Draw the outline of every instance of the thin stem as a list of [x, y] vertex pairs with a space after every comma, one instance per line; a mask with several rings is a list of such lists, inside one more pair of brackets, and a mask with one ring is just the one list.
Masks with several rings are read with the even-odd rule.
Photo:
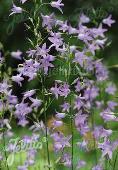
[[45, 5], [49, 5], [51, 3], [43, 3], [38, 7], [40, 8], [36, 9], [35, 16], [38, 15], [38, 12], [42, 6], [43, 7]]
[[6, 147], [5, 148], [6, 144], [5, 139], [5, 135], [3, 131], [3, 139], [4, 151], [6, 164], [7, 169], [9, 170], [9, 167], [7, 162], [7, 158]]
[[74, 163], [73, 165], [74, 159], [74, 137], [73, 124], [73, 118], [71, 116], [71, 132], [72, 136], [71, 141], [71, 169], [74, 170]]
[[113, 170], [115, 170], [117, 160], [118, 156], [118, 151], [117, 151], [114, 163], [113, 168]]
[[50, 166], [50, 160], [49, 147], [48, 138], [48, 134], [47, 121], [47, 116], [45, 102], [45, 94], [44, 96], [45, 90], [44, 86], [45, 78], [44, 76], [44, 81], [42, 81], [42, 91], [43, 97], [44, 107], [44, 111], [45, 125], [45, 130], [46, 144], [47, 157], [48, 161], [48, 169], [50, 170], [51, 169]]
[[[72, 137], [71, 138], [71, 170], [74, 170], [74, 135], [73, 122], [73, 116], [71, 106], [71, 92], [70, 94], [70, 113], [71, 117], [70, 115], [71, 119], [70, 117], [71, 132]], [[71, 61], [71, 56], [69, 53], [68, 65], [68, 69], [67, 80], [70, 85], [70, 80], [71, 70], [71, 66], [70, 59]], [[70, 54], [70, 49], [69, 52]]]
[[[96, 145], [96, 141], [94, 135], [93, 138], [94, 145], [95, 155], [95, 163], [97, 166], [97, 156]], [[91, 113], [91, 120], [92, 126], [92, 130], [94, 130], [94, 112], [92, 108]]]

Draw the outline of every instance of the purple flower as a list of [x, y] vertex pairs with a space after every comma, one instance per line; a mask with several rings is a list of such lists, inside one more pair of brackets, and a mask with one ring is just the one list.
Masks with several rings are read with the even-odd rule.
[[18, 103], [18, 99], [17, 96], [13, 95], [12, 96], [12, 91], [11, 89], [8, 93], [7, 99], [9, 104], [13, 104], [14, 105]]
[[66, 98], [70, 92], [69, 85], [67, 83], [63, 83], [65, 84], [60, 85], [59, 90], [60, 88], [60, 93], [59, 91], [60, 96], [64, 96]]
[[109, 26], [110, 28], [112, 24], [115, 23], [115, 20], [111, 19], [112, 17], [112, 15], [109, 15], [108, 18], [104, 19], [103, 18], [103, 23]]
[[45, 17], [42, 13], [41, 15], [43, 20], [42, 24], [42, 28], [43, 27], [47, 26], [45, 27], [49, 30], [53, 29], [52, 28], [55, 24], [55, 17], [53, 13], [52, 14], [48, 16], [49, 15], [45, 15]]
[[71, 136], [69, 136], [65, 137], [62, 133], [58, 132], [56, 133], [54, 133], [50, 136], [53, 138], [54, 142], [54, 148], [56, 152], [57, 152], [64, 149], [66, 147], [70, 147], [71, 146], [69, 142], [71, 138]]
[[98, 38], [95, 42], [95, 43], [97, 47], [97, 49], [102, 48], [104, 47], [105, 43], [107, 40], [106, 38], [101, 40], [99, 39]]
[[37, 73], [38, 69], [39, 71], [40, 64], [33, 60], [34, 59], [28, 59], [30, 60], [26, 60], [24, 64], [22, 66], [18, 68], [18, 72], [24, 76], [29, 77], [29, 81], [30, 81], [36, 77]]
[[23, 99], [29, 98], [29, 97], [33, 96], [36, 92], [36, 90], [30, 90], [24, 93], [23, 94]]
[[45, 125], [44, 125], [43, 121], [39, 121], [41, 122], [36, 123], [38, 122], [34, 122], [34, 126], [33, 124], [30, 128], [30, 130], [33, 130], [33, 132], [40, 131], [40, 130], [44, 130], [45, 129]]
[[96, 77], [98, 81], [103, 81], [107, 79], [108, 77], [108, 71], [105, 66], [104, 66], [100, 60], [96, 60], [94, 63], [95, 67], [95, 71]]
[[0, 161], [4, 160], [3, 159], [3, 157], [1, 153], [0, 154]]
[[113, 149], [112, 143], [108, 140], [104, 139], [106, 140], [102, 143], [99, 143], [98, 145], [98, 149], [99, 147], [102, 151], [102, 157], [106, 156], [107, 154], [111, 160], [112, 159], [112, 155]]
[[92, 170], [103, 170], [103, 168], [99, 165], [97, 165], [93, 167]]
[[61, 31], [66, 32], [68, 30], [69, 26], [67, 25], [67, 21], [63, 22], [65, 23], [60, 24], [59, 30], [63, 30]]
[[29, 97], [29, 98], [32, 102], [31, 108], [32, 107], [34, 107], [36, 109], [41, 106], [42, 101], [36, 98], [36, 99]]
[[20, 118], [18, 121], [18, 125], [23, 126], [21, 127], [25, 127], [29, 122], [24, 118]]
[[77, 169], [79, 169], [85, 166], [86, 164], [86, 162], [82, 160], [79, 160], [77, 165]]
[[98, 126], [94, 128], [94, 130], [93, 134], [96, 140], [99, 140], [101, 138], [106, 138], [112, 134], [112, 130], [108, 129], [110, 130], [105, 129], [101, 126]]
[[57, 112], [56, 113], [55, 117], [59, 119], [61, 119], [65, 118], [66, 114], [65, 116], [65, 113], [61, 113]]
[[88, 141], [83, 140], [82, 142], [77, 142], [77, 146], [79, 146], [81, 150], [88, 151]]
[[112, 101], [108, 101], [107, 103], [108, 107], [110, 110], [114, 110], [117, 105], [118, 107], [118, 104], [116, 102]]
[[91, 29], [92, 34], [94, 37], [95, 38], [99, 37], [99, 36], [103, 38], [105, 37], [104, 33], [108, 30], [106, 28], [105, 30], [102, 26], [102, 24], [100, 24], [98, 28], [95, 28]]
[[89, 86], [85, 91], [84, 94], [85, 99], [88, 100], [92, 101], [94, 99], [99, 95], [99, 91], [98, 87], [97, 87], [94, 86], [90, 88]]
[[87, 120], [88, 115], [84, 114], [81, 114], [81, 112], [77, 114], [76, 113], [75, 122], [76, 127], [79, 127], [80, 125], [84, 125]]
[[61, 159], [61, 161], [63, 164], [65, 166], [69, 168], [70, 168], [72, 163], [71, 162], [71, 156], [67, 153], [65, 153]]
[[39, 47], [39, 45], [36, 50], [36, 55], [39, 56], [45, 57], [50, 54], [47, 53], [50, 51], [50, 50], [46, 48], [46, 43], [45, 43], [41, 46], [43, 47]]
[[57, 83], [55, 83], [55, 87], [52, 87], [50, 91], [51, 91], [55, 96], [57, 100], [60, 93], [60, 91]]
[[28, 55], [28, 57], [32, 57], [33, 58], [36, 53], [36, 50], [32, 50], [30, 49], [26, 52]]
[[0, 83], [0, 92], [3, 93], [8, 94], [8, 91], [10, 86], [7, 81], [8, 80], [2, 80], [4, 81]]
[[23, 12], [23, 9], [21, 7], [17, 7], [14, 3], [13, 6], [12, 10], [11, 8], [12, 13], [8, 16], [10, 16], [14, 14], [19, 14]]
[[17, 83], [21, 86], [22, 86], [22, 83], [20, 83], [24, 80], [23, 76], [22, 78], [20, 74], [15, 75], [17, 76], [12, 76], [12, 81], [16, 82]]
[[58, 9], [61, 13], [63, 13], [62, 9], [60, 8], [64, 6], [64, 4], [60, 2], [62, 2], [62, 0], [59, 0], [55, 2], [56, 1], [53, 1], [51, 2], [51, 6]]
[[70, 104], [66, 102], [62, 105], [61, 104], [62, 111], [65, 112], [65, 111], [69, 112], [70, 106]]
[[83, 67], [85, 62], [86, 62], [87, 57], [84, 53], [84, 51], [80, 52], [78, 51], [79, 52], [75, 53], [75, 60], [74, 58], [73, 62], [79, 63], [81, 67]]
[[54, 128], [55, 128], [59, 127], [63, 125], [63, 122], [59, 120], [54, 120], [53, 123]]
[[115, 113], [114, 113], [108, 109], [104, 110], [104, 111], [100, 113], [100, 115], [104, 120], [105, 121], [118, 121], [118, 119], [115, 115]]
[[69, 85], [66, 83], [60, 84], [58, 85], [56, 81], [55, 85], [56, 86], [51, 88], [51, 92], [55, 95], [56, 99], [58, 99], [58, 96], [62, 96], [67, 97], [70, 92]]
[[116, 90], [116, 89], [115, 85], [109, 84], [106, 89], [106, 91], [105, 89], [106, 93], [113, 95], [115, 94]]
[[73, 26], [69, 26], [68, 29], [68, 33], [71, 34], [77, 34], [78, 32], [78, 30], [77, 29], [72, 27]]
[[77, 129], [81, 134], [86, 134], [89, 130], [90, 132], [90, 129], [87, 123], [87, 119], [88, 115], [84, 114], [83, 115], [81, 110], [80, 112], [76, 114], [75, 119], [75, 125]]
[[93, 38], [90, 33], [90, 31], [86, 26], [80, 25], [79, 26], [78, 35], [78, 39], [83, 41], [85, 44], [89, 41], [93, 40]]
[[14, 58], [21, 60], [22, 58], [21, 59], [22, 52], [18, 50], [15, 52], [11, 52], [11, 56]]
[[24, 127], [28, 122], [26, 119], [27, 114], [32, 112], [32, 108], [27, 105], [29, 104], [21, 102], [22, 103], [18, 104], [15, 106], [15, 110], [14, 114], [16, 117], [16, 119], [17, 117], [19, 121], [18, 124]]
[[0, 53], [0, 64], [2, 64], [4, 60], [4, 58], [1, 52]]
[[50, 66], [51, 68], [55, 66], [51, 63], [50, 62], [54, 61], [55, 57], [51, 55], [46, 55], [48, 56], [43, 57], [43, 59], [41, 59], [41, 63], [40, 67], [43, 68], [45, 74], [47, 74]]
[[51, 32], [51, 37], [48, 38], [51, 43], [52, 41], [52, 46], [51, 44], [50, 48], [55, 47], [56, 47], [57, 50], [60, 46], [64, 45], [63, 44], [63, 39], [61, 38], [61, 34], [59, 33], [55, 33]]
[[104, 101], [97, 101], [95, 102], [98, 109], [101, 109], [103, 107]]
[[28, 170], [28, 166], [26, 165], [22, 165], [24, 166], [18, 166], [18, 170]]
[[85, 14], [81, 14], [80, 19], [80, 24], [87, 23], [91, 22], [90, 21], [90, 20]]
[[77, 109], [79, 111], [82, 106], [83, 108], [84, 104], [84, 98], [78, 96], [75, 101], [74, 104], [74, 109]]

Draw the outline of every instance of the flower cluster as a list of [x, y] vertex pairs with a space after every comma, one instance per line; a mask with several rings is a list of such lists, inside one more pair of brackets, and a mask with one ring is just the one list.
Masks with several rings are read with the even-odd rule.
[[[19, 50], [15, 52], [11, 52], [11, 57], [18, 60], [23, 60], [22, 64], [19, 64], [15, 74], [10, 77], [8, 82], [4, 77], [0, 84], [0, 91], [1, 95], [0, 104], [0, 111], [2, 114], [0, 124], [1, 129], [4, 127], [10, 130], [12, 127], [12, 119], [15, 118], [18, 126], [24, 126], [34, 124], [29, 128], [32, 132], [32, 137], [24, 137], [25, 141], [30, 142], [33, 140], [38, 140], [39, 136], [34, 133], [37, 132], [46, 137], [47, 151], [47, 162], [45, 166], [50, 170], [52, 166], [51, 162], [49, 146], [53, 146], [51, 151], [55, 156], [55, 169], [57, 164], [62, 164], [68, 168], [71, 168], [72, 170], [79, 169], [83, 167], [87, 168], [87, 161], [79, 158], [74, 161], [74, 152], [76, 147], [85, 153], [91, 150], [95, 150], [96, 163], [92, 165], [91, 170], [103, 170], [105, 165], [105, 160], [112, 160], [112, 156], [118, 145], [117, 140], [113, 141], [110, 141], [110, 137], [114, 131], [107, 126], [108, 122], [118, 122], [118, 116], [115, 110], [118, 105], [115, 96], [117, 90], [115, 85], [109, 80], [109, 72], [107, 68], [103, 63], [101, 59], [96, 59], [96, 53], [107, 45], [108, 41], [105, 34], [107, 31], [106, 25], [110, 27], [115, 21], [113, 20], [111, 15], [104, 19], [101, 23], [94, 27], [90, 26], [91, 20], [85, 14], [81, 14], [79, 20], [77, 27], [73, 27], [68, 21], [64, 21], [57, 19], [54, 13], [47, 15], [42, 13], [38, 16], [30, 18], [31, 24], [30, 28], [34, 25], [34, 37], [38, 43], [28, 50], [26, 52], [27, 57], [22, 57], [23, 53]], [[41, 85], [38, 89], [31, 89], [21, 94], [22, 97], [20, 98], [12, 94], [12, 89], [15, 82], [18, 86], [23, 87], [25, 81], [29, 82], [36, 81]], [[27, 153], [27, 160], [24, 165], [18, 166], [18, 170], [26, 170], [35, 163], [36, 150], [31, 149]], [[51, 78], [48, 75], [49, 71], [61, 65], [64, 65], [65, 71], [65, 75], [61, 76], [56, 75], [57, 77], [52, 76]], [[57, 9], [62, 13], [62, 8], [64, 5], [61, 0], [55, 1], [48, 4], [52, 7]], [[25, 10], [13, 4], [11, 15], [23, 13]], [[39, 28], [38, 21], [42, 21], [41, 27], [46, 31], [47, 35], [45, 38], [39, 36]], [[52, 122], [48, 125], [48, 112], [51, 107], [53, 109]], [[62, 130], [64, 126], [69, 126], [68, 134]], [[2, 55], [0, 52], [0, 65], [2, 65], [4, 60]], [[7, 120], [5, 117], [7, 111], [12, 114]], [[76, 75], [72, 76], [71, 73], [74, 67], [76, 70]], [[44, 122], [40, 121], [40, 115], [44, 116]], [[23, 4], [29, 2], [26, 0], [19, 1]], [[79, 136], [78, 138], [79, 142], [75, 141], [75, 135]], [[103, 122], [102, 125], [97, 123], [97, 120]], [[101, 156], [96, 152], [101, 150]], [[94, 144], [92, 148], [90, 147], [91, 143]], [[36, 26], [33, 20], [37, 21]], [[13, 149], [11, 144], [9, 148]], [[31, 123], [30, 120], [34, 119]], [[40, 7], [44, 4], [40, 4]], [[32, 40], [30, 40], [30, 41], [32, 45]], [[51, 79], [48, 83], [49, 78]]]

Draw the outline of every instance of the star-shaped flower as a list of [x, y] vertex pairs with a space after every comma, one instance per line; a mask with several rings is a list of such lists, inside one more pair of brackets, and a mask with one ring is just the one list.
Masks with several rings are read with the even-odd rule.
[[56, 1], [51, 2], [51, 6], [58, 9], [61, 13], [63, 13], [62, 9], [60, 8], [64, 6], [64, 4], [60, 2], [62, 2], [62, 0], [57, 0], [59, 1], [54, 2]]
[[115, 23], [115, 20], [112, 19], [112, 15], [109, 15], [108, 18], [104, 19], [103, 18], [103, 23], [109, 26], [110, 28], [112, 24]]

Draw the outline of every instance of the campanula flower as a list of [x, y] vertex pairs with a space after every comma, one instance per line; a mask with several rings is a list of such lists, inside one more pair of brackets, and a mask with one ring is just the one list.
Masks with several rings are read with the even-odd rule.
[[82, 160], [79, 160], [77, 165], [77, 169], [79, 169], [85, 166], [86, 164], [86, 162]]
[[106, 93], [113, 95], [115, 94], [116, 90], [116, 89], [115, 85], [111, 84], [109, 84], [106, 89], [106, 91], [105, 89]]
[[55, 47], [56, 47], [57, 50], [60, 46], [64, 45], [63, 44], [63, 38], [62, 38], [60, 33], [57, 33], [53, 32], [55, 33], [51, 32], [51, 37], [48, 38], [49, 40], [52, 44], [50, 47], [50, 48]]
[[81, 14], [80, 19], [80, 24], [87, 23], [91, 22], [90, 21], [90, 20], [85, 14]]
[[54, 120], [53, 123], [54, 128], [55, 128], [59, 127], [63, 125], [63, 122], [59, 120]]
[[4, 60], [4, 58], [2, 54], [2, 52], [0, 52], [0, 64], [2, 64]]
[[28, 166], [26, 165], [22, 165], [24, 166], [18, 166], [18, 170], [28, 170]]
[[103, 19], [103, 23], [109, 26], [110, 28], [111, 26], [111, 25], [115, 23], [115, 20], [112, 19], [112, 15], [109, 15], [108, 18]]
[[13, 58], [21, 60], [22, 58], [22, 52], [19, 50], [15, 51], [17, 52], [11, 52], [11, 55]]
[[66, 114], [65, 116], [65, 113], [61, 113], [57, 112], [56, 113], [55, 117], [59, 119], [61, 119], [65, 118]]
[[61, 13], [63, 13], [62, 9], [60, 8], [64, 6], [64, 4], [60, 2], [62, 2], [62, 0], [57, 0], [59, 1], [53, 1], [51, 2], [51, 6], [58, 9]]
[[23, 99], [29, 98], [29, 97], [33, 96], [36, 92], [36, 90], [32, 89], [34, 90], [25, 91], [27, 92], [23, 93]]
[[65, 111], [69, 112], [70, 106], [70, 104], [66, 102], [63, 102], [65, 103], [61, 105], [62, 111], [65, 112]]
[[34, 107], [36, 109], [41, 106], [42, 101], [36, 98], [37, 99], [35, 99], [31, 97], [28, 98], [30, 99], [32, 103], [31, 107]]
[[23, 76], [22, 78], [20, 74], [15, 75], [17, 76], [12, 76], [12, 81], [13, 81], [17, 83], [18, 83], [18, 85], [22, 86], [22, 83], [20, 83], [24, 80]]
[[51, 63], [50, 62], [54, 61], [55, 57], [51, 55], [48, 55], [44, 57], [40, 60], [41, 62], [40, 68], [43, 68], [45, 74], [47, 74], [49, 69], [50, 68], [54, 67], [55, 66]]
[[92, 170], [103, 170], [102, 166], [101, 165], [97, 165], [93, 167]]
[[17, 7], [14, 3], [13, 6], [14, 7], [10, 10], [12, 11], [9, 16], [13, 15], [14, 14], [20, 14], [24, 11], [23, 10], [21, 7]]
[[55, 17], [53, 12], [51, 15], [45, 15], [41, 14], [42, 20], [43, 20], [42, 25], [42, 27], [45, 27], [49, 30], [53, 29], [52, 28], [55, 24]]
[[108, 122], [109, 121], [118, 121], [118, 119], [115, 114], [115, 113], [111, 111], [108, 109], [104, 110], [104, 111], [100, 113], [100, 115], [104, 120], [104, 121]]
[[108, 101], [107, 103], [108, 107], [110, 110], [114, 110], [117, 105], [118, 107], [118, 103], [113, 101]]
[[111, 160], [112, 158], [113, 148], [112, 144], [109, 140], [105, 139], [103, 143], [99, 143], [98, 145], [98, 149], [99, 147], [102, 151], [102, 157], [106, 156], [107, 154]]

